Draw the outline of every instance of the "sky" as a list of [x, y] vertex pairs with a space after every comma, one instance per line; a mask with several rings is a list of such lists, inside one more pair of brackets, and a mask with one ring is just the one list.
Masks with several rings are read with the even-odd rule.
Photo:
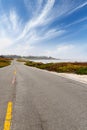
[[43, 56], [50, 56], [58, 58], [67, 59], [82, 59], [86, 60], [87, 58], [87, 0], [0, 0], [0, 55], [5, 54], [15, 54], [23, 56], [23, 55], [28, 56], [26, 55]]

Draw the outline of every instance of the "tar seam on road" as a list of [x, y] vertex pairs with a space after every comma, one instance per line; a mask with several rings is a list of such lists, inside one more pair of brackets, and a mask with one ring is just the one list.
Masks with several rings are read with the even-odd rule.
[[4, 124], [4, 129], [2, 130], [10, 130], [11, 126], [12, 116], [12, 106], [13, 106], [12, 102], [8, 102], [7, 110]]

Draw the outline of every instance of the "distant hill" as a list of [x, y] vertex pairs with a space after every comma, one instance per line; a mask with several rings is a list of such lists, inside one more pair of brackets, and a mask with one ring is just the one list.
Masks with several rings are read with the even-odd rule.
[[23, 58], [21, 56], [15, 55], [1, 55], [0, 57], [7, 58]]
[[22, 58], [24, 58], [36, 60], [56, 60], [56, 58], [44, 56], [28, 56], [26, 57], [26, 56]]
[[0, 57], [11, 58], [24, 58], [28, 59], [32, 60], [30, 59], [37, 60], [57, 60], [57, 59], [50, 56], [49, 57], [45, 56], [25, 56], [13, 55], [1, 55]]

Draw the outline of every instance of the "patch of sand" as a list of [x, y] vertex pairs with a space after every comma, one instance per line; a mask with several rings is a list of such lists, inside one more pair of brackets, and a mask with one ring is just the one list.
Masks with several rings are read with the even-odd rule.
[[50, 72], [55, 74], [59, 76], [60, 76], [71, 79], [77, 81], [84, 83], [86, 83], [87, 85], [87, 75], [80, 75], [67, 73], [62, 73]]

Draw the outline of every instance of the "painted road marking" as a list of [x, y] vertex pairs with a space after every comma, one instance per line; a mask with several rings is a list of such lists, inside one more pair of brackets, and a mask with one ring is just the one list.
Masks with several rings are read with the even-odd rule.
[[12, 84], [15, 84], [16, 80], [16, 79], [15, 75], [12, 80]]
[[17, 70], [14, 70], [14, 74], [15, 76], [17, 72], [15, 71]]
[[5, 120], [4, 125], [4, 129], [2, 130], [10, 130], [12, 117], [12, 104], [13, 106], [12, 102], [8, 102], [7, 110]]
[[12, 80], [12, 84], [14, 84], [16, 81], [16, 76], [17, 72], [18, 71], [14, 70], [14, 75]]

